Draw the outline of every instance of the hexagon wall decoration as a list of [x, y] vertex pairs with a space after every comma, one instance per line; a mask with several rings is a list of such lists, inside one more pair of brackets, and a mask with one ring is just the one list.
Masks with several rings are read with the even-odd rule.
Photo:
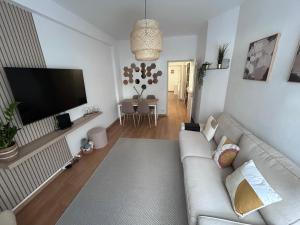
[[[158, 83], [158, 78], [163, 75], [162, 74], [162, 70], [158, 70], [155, 72], [153, 71], [157, 68], [155, 63], [151, 63], [151, 65], [147, 66], [144, 62], [139, 65], [138, 67], [135, 63], [131, 63], [130, 67], [126, 66], [123, 69], [123, 77], [124, 75], [123, 84], [126, 85], [133, 84], [134, 86], [135, 91], [137, 92], [139, 96], [141, 96], [144, 90], [147, 89], [147, 85], [153, 85]], [[138, 92], [136, 86], [140, 88], [142, 92]]]

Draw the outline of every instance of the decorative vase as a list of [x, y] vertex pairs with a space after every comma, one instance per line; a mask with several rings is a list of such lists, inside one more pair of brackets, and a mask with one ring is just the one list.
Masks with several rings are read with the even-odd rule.
[[218, 63], [217, 68], [220, 69], [222, 68], [222, 64]]
[[224, 69], [228, 69], [229, 67], [230, 59], [223, 59], [222, 64], [222, 68]]
[[15, 143], [11, 146], [6, 148], [0, 149], [0, 161], [8, 161], [12, 160], [17, 157], [18, 153], [18, 147], [16, 143]]

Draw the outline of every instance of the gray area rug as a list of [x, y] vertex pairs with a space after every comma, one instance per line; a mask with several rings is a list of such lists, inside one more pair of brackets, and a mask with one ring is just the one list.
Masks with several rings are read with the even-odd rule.
[[121, 138], [118, 141], [105, 159], [96, 170], [93, 175], [72, 202], [57, 223], [57, 225], [188, 225], [187, 221], [182, 168], [179, 154], [179, 146], [178, 141], [144, 139], [133, 139]]

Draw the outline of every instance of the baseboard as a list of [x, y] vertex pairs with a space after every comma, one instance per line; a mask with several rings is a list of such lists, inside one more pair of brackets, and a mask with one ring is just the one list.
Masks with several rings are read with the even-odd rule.
[[[61, 168], [50, 177], [42, 184], [35, 190], [29, 195], [24, 199], [16, 206], [12, 209], [15, 214], [16, 214], [22, 210], [33, 198], [37, 195], [51, 182], [65, 170], [62, 168]], [[118, 118], [110, 124], [106, 129], [109, 130], [117, 123], [119, 122], [119, 120]]]
[[119, 123], [119, 118], [118, 118], [110, 124], [106, 129], [109, 130], [117, 123]]
[[16, 214], [22, 210], [33, 198], [37, 195], [52, 181], [60, 174], [65, 170], [62, 169], [60, 169], [56, 172], [50, 177], [42, 184], [35, 190], [29, 195], [24, 199], [16, 206], [11, 210]]
[[[115, 120], [117, 121], [114, 121], [111, 125], [106, 128], [109, 129], [113, 126], [116, 124], [114, 123], [119, 123], [119, 119], [119, 118]], [[165, 117], [168, 115], [166, 114], [158, 114], [158, 117]]]
[[191, 118], [191, 123], [195, 123], [195, 122], [192, 116]]
[[158, 117], [167, 117], [167, 114], [158, 114]]

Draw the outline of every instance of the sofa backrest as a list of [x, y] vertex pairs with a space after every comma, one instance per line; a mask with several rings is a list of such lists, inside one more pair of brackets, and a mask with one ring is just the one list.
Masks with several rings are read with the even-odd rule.
[[238, 143], [243, 133], [250, 133], [246, 129], [228, 114], [226, 113], [222, 113], [217, 119], [218, 123], [218, 127], [214, 136], [214, 139], [218, 145], [221, 139], [224, 135], [228, 137], [230, 140], [236, 144]]
[[260, 210], [260, 212], [267, 224], [283, 225], [284, 224], [300, 224], [300, 168], [297, 166], [290, 160], [278, 151], [252, 134], [247, 133], [242, 135], [239, 143], [240, 151], [235, 160], [233, 166], [235, 169], [242, 165], [243, 163], [252, 159], [259, 170], [274, 190], [280, 195], [283, 200]]

